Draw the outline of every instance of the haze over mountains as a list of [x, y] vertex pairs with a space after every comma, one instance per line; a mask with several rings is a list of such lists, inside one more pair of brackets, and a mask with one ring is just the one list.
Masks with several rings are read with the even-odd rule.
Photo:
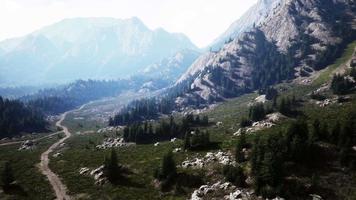
[[151, 30], [144, 25], [138, 18], [132, 18], [123, 20], [110, 18], [76, 18], [72, 19], [66, 19], [54, 24], [41, 29], [23, 37], [5, 40], [0, 43], [0, 68], [2, 72], [0, 76], [0, 85], [17, 85], [53, 83], [62, 83], [79, 79], [111, 79], [127, 77], [143, 69], [149, 65], [158, 62], [166, 57], [175, 55], [178, 51], [187, 49], [197, 51], [197, 47], [184, 35], [179, 33], [170, 33], [160, 28], [155, 30]]

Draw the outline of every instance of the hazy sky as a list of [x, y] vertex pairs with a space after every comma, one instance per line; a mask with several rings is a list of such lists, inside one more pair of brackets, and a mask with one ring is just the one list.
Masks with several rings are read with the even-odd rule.
[[171, 32], [181, 32], [187, 35], [194, 43], [200, 47], [206, 46], [221, 33], [227, 29], [230, 24], [241, 16], [248, 8], [254, 4], [258, 0], [0, 0], [0, 40], [12, 37], [24, 35], [42, 27], [61, 20], [64, 18], [81, 17], [104, 17], [127, 18], [134, 16], [139, 17], [149, 28], [153, 28], [161, 27]]

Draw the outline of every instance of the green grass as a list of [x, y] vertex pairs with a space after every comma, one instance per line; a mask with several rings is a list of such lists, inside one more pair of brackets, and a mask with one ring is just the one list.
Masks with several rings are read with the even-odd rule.
[[63, 123], [64, 124], [69, 128], [72, 133], [88, 131], [89, 130], [96, 131], [101, 128], [107, 126], [107, 124], [97, 121], [90, 120], [87, 116], [82, 117], [84, 118], [76, 119], [77, 115], [73, 113], [69, 113], [65, 119]]
[[[25, 194], [6, 195], [0, 192], [0, 199], [31, 199], [36, 200], [41, 199], [54, 199], [53, 191], [46, 177], [39, 172], [38, 165], [40, 161], [40, 157], [41, 153], [45, 151], [51, 144], [58, 140], [58, 136], [53, 136], [52, 138], [44, 139], [39, 141], [36, 148], [32, 150], [19, 151], [17, 150], [20, 145], [21, 144], [0, 147], [0, 171], [2, 171], [5, 162], [10, 162], [12, 167], [17, 184], [21, 187]], [[0, 175], [0, 181], [1, 179], [1, 173]]]
[[334, 63], [324, 70], [321, 74], [313, 83], [313, 85], [320, 85], [326, 82], [331, 79], [331, 74], [341, 65], [345, 63], [349, 60], [350, 60], [356, 47], [356, 40], [348, 45], [347, 46], [343, 53], [341, 57], [337, 59]]
[[[104, 157], [111, 150], [99, 150], [95, 149], [94, 145], [89, 145], [89, 140], [99, 143], [104, 139], [103, 135], [94, 134], [72, 137], [67, 142], [69, 148], [64, 151], [62, 156], [51, 160], [50, 167], [63, 178], [64, 182], [70, 190], [70, 194], [74, 196], [84, 196], [89, 199], [185, 199], [186, 196], [173, 196], [168, 194], [164, 195], [159, 192], [153, 185], [153, 172], [160, 165], [163, 155], [174, 148], [182, 146], [180, 141], [173, 143], [169, 142], [165, 142], [156, 147], [152, 144], [148, 145], [137, 145], [121, 148], [117, 148], [119, 162], [129, 168], [131, 173], [128, 174], [128, 180], [127, 184], [114, 186], [107, 184], [103, 186], [98, 186], [94, 184], [94, 178], [78, 174], [81, 167], [88, 167], [93, 169], [103, 164]], [[189, 153], [175, 154], [177, 163], [181, 162]]]

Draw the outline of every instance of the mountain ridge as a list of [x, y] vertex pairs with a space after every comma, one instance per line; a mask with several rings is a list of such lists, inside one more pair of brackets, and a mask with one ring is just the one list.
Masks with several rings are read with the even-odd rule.
[[[144, 25], [142, 21], [137, 18], [132, 18], [123, 20], [112, 18], [75, 18], [73, 19], [65, 19], [52, 25], [43, 28], [21, 38], [11, 39], [0, 42], [0, 48], [5, 51], [0, 55], [1, 59], [0, 66], [7, 78], [2, 80], [2, 85], [9, 84], [18, 85], [32, 83], [30, 84], [53, 82], [61, 83], [81, 79], [93, 78], [100, 79], [120, 78], [127, 77], [137, 72], [141, 68], [158, 61], [181, 50], [186, 49], [199, 50], [185, 35], [178, 33], [170, 33], [162, 29], [151, 30]], [[22, 70], [33, 73], [21, 74]], [[42, 53], [35, 53], [39, 51]]]
[[242, 34], [223, 46], [219, 51], [207, 53], [199, 58], [178, 80], [175, 85], [190, 85], [188, 93], [179, 98], [178, 104], [183, 104], [194, 99], [198, 101], [209, 102], [236, 96], [251, 90], [260, 89], [269, 85], [297, 77], [307, 76], [325, 66], [331, 58], [335, 57], [345, 43], [355, 38], [355, 30], [353, 24], [356, 18], [355, 5], [345, 0], [332, 1], [304, 0], [289, 0], [280, 4], [268, 14], [261, 24]]

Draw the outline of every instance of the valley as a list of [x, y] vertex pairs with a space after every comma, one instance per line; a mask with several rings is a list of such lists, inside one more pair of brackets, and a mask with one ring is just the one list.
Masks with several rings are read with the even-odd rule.
[[[185, 199], [190, 196], [194, 189], [189, 187], [183, 188], [183, 192], [177, 195], [173, 193], [160, 193], [155, 186], [152, 174], [155, 168], [159, 166], [161, 159], [166, 152], [178, 148], [182, 148], [183, 140], [172, 142], [163, 142], [156, 146], [152, 144], [139, 144], [131, 146], [116, 148], [120, 163], [124, 163], [130, 171], [125, 177], [125, 185], [102, 186], [96, 185], [93, 178], [79, 174], [79, 170], [84, 167], [94, 169], [101, 165], [105, 156], [111, 149], [99, 150], [95, 147], [106, 138], [120, 136], [120, 132], [112, 132], [96, 133], [102, 127], [106, 127], [105, 123], [93, 127], [93, 123], [81, 123], [82, 127], [78, 128], [78, 123], [72, 123], [76, 117], [87, 117], [91, 114], [86, 115], [87, 111], [101, 105], [101, 101], [92, 103], [77, 110], [64, 114], [57, 124], [66, 130], [67, 125], [69, 131], [73, 133], [70, 137], [64, 137], [49, 148], [54, 151], [45, 153], [51, 157], [49, 168], [58, 175], [68, 190], [67, 194], [72, 199], [108, 199], [112, 198], [137, 199]], [[234, 134], [240, 127], [239, 122], [242, 117], [248, 115], [249, 104], [254, 101], [258, 94], [252, 93], [229, 100], [202, 114], [208, 116], [211, 121], [211, 125], [202, 129], [207, 129], [210, 134], [210, 140], [219, 143], [218, 149], [206, 151], [190, 151], [175, 153], [174, 158], [178, 165], [188, 158], [193, 158], [203, 156], [210, 151], [214, 152], [219, 151], [232, 152], [238, 138]], [[303, 85], [291, 83], [283, 83], [274, 87], [283, 89], [283, 96], [298, 96], [303, 103], [298, 109], [311, 119], [318, 118], [331, 124], [336, 120], [344, 119], [348, 112], [355, 108], [355, 101], [326, 107], [320, 107], [311, 102], [307, 94], [319, 88], [326, 82], [329, 82], [332, 76], [342, 65], [350, 63], [350, 59], [355, 51], [356, 43], [354, 41], [346, 50], [343, 56], [332, 65], [322, 71], [310, 85]], [[344, 199], [345, 195], [352, 198], [356, 191], [353, 187], [353, 183], [356, 173], [348, 174], [347, 177], [351, 178], [336, 188], [329, 188], [334, 184], [332, 176], [345, 176], [342, 169], [335, 165], [335, 172], [320, 171], [320, 180], [327, 191], [333, 191], [334, 198]], [[218, 180], [223, 180], [220, 173], [221, 165], [215, 164], [201, 170], [178, 168], [179, 172], [203, 176], [204, 182], [213, 184]], [[267, 135], [280, 130], [284, 130], [291, 119], [285, 121], [277, 122], [276, 126], [246, 135], [249, 142], [256, 135]], [[61, 156], [53, 157], [53, 152], [61, 152]], [[65, 140], [65, 145], [61, 147], [54, 147]], [[0, 147], [3, 151], [17, 144], [6, 147]], [[58, 193], [57, 197], [65, 197]], [[353, 93], [352, 100], [356, 97]], [[222, 193], [213, 195], [224, 195]], [[27, 152], [17, 152], [22, 154]], [[175, 118], [179, 119], [179, 115]], [[324, 173], [329, 175], [322, 175]]]
[[258, 0], [206, 47], [199, 48], [182, 33], [169, 32], [162, 28], [152, 28], [136, 17], [120, 19], [108, 17], [87, 17], [67, 18], [22, 36], [0, 41], [0, 200], [89, 200], [130, 199], [185, 200], [352, 200], [356, 199], [356, 3], [351, 0]]

